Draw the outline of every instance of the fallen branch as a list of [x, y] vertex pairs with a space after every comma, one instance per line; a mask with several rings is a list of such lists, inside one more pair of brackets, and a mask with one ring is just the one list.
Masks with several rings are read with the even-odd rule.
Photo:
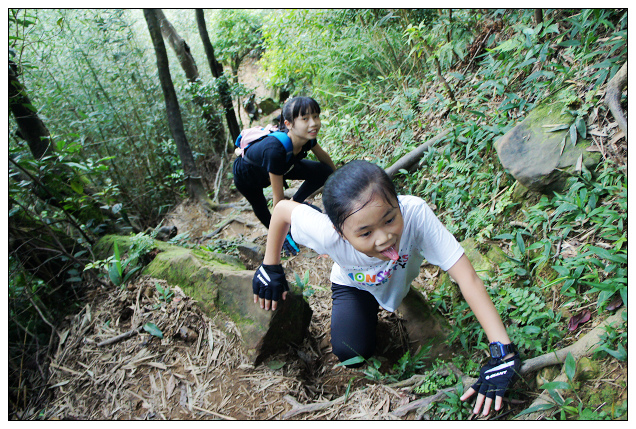
[[569, 352], [577, 360], [581, 357], [591, 355], [600, 342], [600, 337], [606, 332], [605, 327], [618, 323], [622, 320], [621, 311], [617, 313], [609, 317], [581, 338], [575, 343], [569, 346], [554, 352], [549, 353], [530, 359], [524, 361], [520, 370], [521, 374], [532, 372], [547, 366], [563, 363]]
[[103, 341], [97, 344], [98, 347], [100, 347], [118, 342], [122, 340], [126, 339], [138, 334], [140, 331], [139, 327], [138, 329], [133, 329], [131, 330], [111, 338]]
[[447, 397], [445, 392], [451, 392], [455, 387], [451, 387], [441, 390], [437, 391], [436, 393], [427, 397], [418, 399], [418, 400], [409, 403], [395, 409], [390, 414], [396, 417], [401, 417], [407, 414], [409, 411], [426, 407], [433, 403], [441, 400]]
[[342, 396], [334, 400], [326, 402], [321, 402], [310, 404], [304, 405], [297, 402], [294, 398], [289, 395], [285, 395], [284, 398], [288, 403], [292, 405], [292, 409], [283, 415], [282, 418], [284, 420], [299, 414], [310, 412], [318, 411], [332, 406], [345, 400], [345, 395]]
[[[553, 365], [563, 363], [569, 352], [577, 360], [581, 357], [592, 354], [595, 348], [599, 345], [601, 335], [605, 334], [605, 329], [608, 325], [612, 325], [622, 320], [621, 311], [609, 317], [584, 336], [580, 338], [577, 342], [565, 348], [523, 361], [520, 371], [521, 375], [524, 375], [536, 371], [544, 367]], [[432, 395], [422, 398], [399, 407], [390, 413], [394, 416], [399, 417], [403, 416], [412, 410], [419, 409], [426, 407], [435, 402], [441, 401], [447, 397], [444, 392], [451, 392], [455, 387], [451, 387], [439, 391]], [[478, 380], [464, 375], [459, 370], [449, 365], [450, 369], [461, 379], [465, 391]], [[402, 382], [395, 383], [390, 386], [394, 387], [399, 387], [414, 386], [422, 379], [421, 375], [416, 375]], [[548, 402], [549, 395], [545, 392], [530, 406], [535, 406], [543, 401]], [[534, 413], [523, 417], [527, 419], [534, 419], [541, 413]]]
[[[581, 357], [591, 355], [601, 342], [600, 338], [606, 331], [605, 327], [618, 323], [622, 320], [622, 313], [624, 310], [618, 312], [601, 323], [575, 343], [565, 348], [553, 353], [547, 354], [525, 361], [522, 366], [521, 373], [527, 373], [548, 366], [564, 362], [569, 352], [572, 353], [573, 358], [578, 361]], [[540, 405], [553, 403], [547, 390], [544, 390], [542, 394], [527, 408], [529, 409]], [[544, 411], [537, 411], [519, 417], [524, 420], [536, 420], [542, 417]], [[562, 372], [554, 381], [568, 382], [567, 376]], [[560, 389], [554, 389], [559, 395]]]
[[620, 104], [620, 101], [623, 89], [627, 83], [627, 63], [626, 62], [609, 82], [606, 89], [604, 101], [609, 108], [619, 125], [625, 136], [625, 140], [627, 141], [627, 122]]
[[442, 140], [451, 130], [445, 130], [416, 148], [407, 154], [403, 156], [391, 166], [385, 169], [386, 173], [391, 177], [397, 173], [401, 169], [405, 169], [407, 170], [422, 158], [427, 148]]
[[204, 239], [208, 239], [213, 237], [222, 231], [224, 228], [237, 219], [233, 218], [228, 218], [221, 223], [217, 229], [209, 233], [204, 235], [202, 238]]

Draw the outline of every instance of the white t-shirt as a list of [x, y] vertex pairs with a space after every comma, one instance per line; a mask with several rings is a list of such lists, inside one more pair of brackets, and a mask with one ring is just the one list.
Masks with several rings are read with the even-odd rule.
[[291, 232], [296, 242], [313, 249], [320, 254], [328, 254], [335, 262], [332, 268], [330, 279], [333, 283], [353, 287], [370, 292], [382, 307], [389, 311], [395, 311], [408, 292], [412, 281], [417, 277], [424, 257], [430, 263], [437, 265], [445, 271], [451, 268], [465, 252], [454, 237], [441, 223], [426, 203], [420, 198], [413, 196], [398, 196], [404, 223], [404, 227], [400, 242], [399, 257], [397, 261], [384, 261], [374, 257], [370, 257], [356, 250], [337, 233], [327, 215], [319, 212], [306, 205], [301, 205], [292, 210], [291, 223]]

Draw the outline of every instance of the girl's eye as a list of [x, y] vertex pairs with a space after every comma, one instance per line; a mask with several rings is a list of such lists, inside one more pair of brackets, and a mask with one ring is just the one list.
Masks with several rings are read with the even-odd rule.
[[360, 235], [360, 237], [366, 238], [367, 237], [371, 235], [371, 232], [369, 231], [366, 232]]
[[390, 224], [396, 219], [395, 215], [394, 217], [387, 221], [386, 224]]

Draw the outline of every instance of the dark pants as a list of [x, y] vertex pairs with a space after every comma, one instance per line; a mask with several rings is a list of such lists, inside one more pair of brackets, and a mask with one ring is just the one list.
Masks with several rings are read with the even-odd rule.
[[[351, 287], [332, 283], [331, 343], [333, 352], [338, 358], [342, 362], [357, 356], [361, 356], [368, 360], [373, 354], [376, 346], [376, 328], [378, 320], [377, 314], [379, 309], [379, 305], [371, 293]], [[350, 367], [357, 367], [363, 365], [361, 363], [356, 365], [346, 365]]]
[[[239, 157], [235, 162], [233, 166], [234, 182], [236, 187], [239, 191], [248, 201], [251, 205], [257, 218], [268, 228], [271, 220], [271, 214], [267, 205], [267, 201], [262, 190], [269, 185], [269, 176], [264, 176], [261, 170], [251, 165]], [[297, 162], [291, 170], [283, 176], [283, 180], [305, 180], [293, 197], [293, 201], [302, 202], [310, 195], [324, 185], [332, 170], [327, 164], [303, 159]]]

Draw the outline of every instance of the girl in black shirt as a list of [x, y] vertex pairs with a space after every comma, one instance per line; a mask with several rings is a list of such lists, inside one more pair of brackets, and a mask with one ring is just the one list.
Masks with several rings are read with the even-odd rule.
[[[273, 207], [284, 198], [284, 183], [287, 179], [304, 181], [292, 199], [297, 202], [302, 202], [310, 195], [324, 185], [327, 178], [335, 169], [335, 165], [327, 152], [317, 143], [316, 138], [321, 126], [319, 105], [314, 99], [307, 97], [295, 97], [285, 103], [282, 111], [281, 130], [287, 132], [293, 146], [293, 155], [287, 160], [286, 149], [276, 137], [269, 136], [247, 148], [243, 156], [239, 156], [235, 161], [233, 167], [234, 182], [236, 187], [251, 205], [257, 218], [269, 229], [271, 215], [263, 191], [266, 187], [271, 185], [273, 193]], [[318, 162], [304, 159], [310, 151], [314, 152]]]

